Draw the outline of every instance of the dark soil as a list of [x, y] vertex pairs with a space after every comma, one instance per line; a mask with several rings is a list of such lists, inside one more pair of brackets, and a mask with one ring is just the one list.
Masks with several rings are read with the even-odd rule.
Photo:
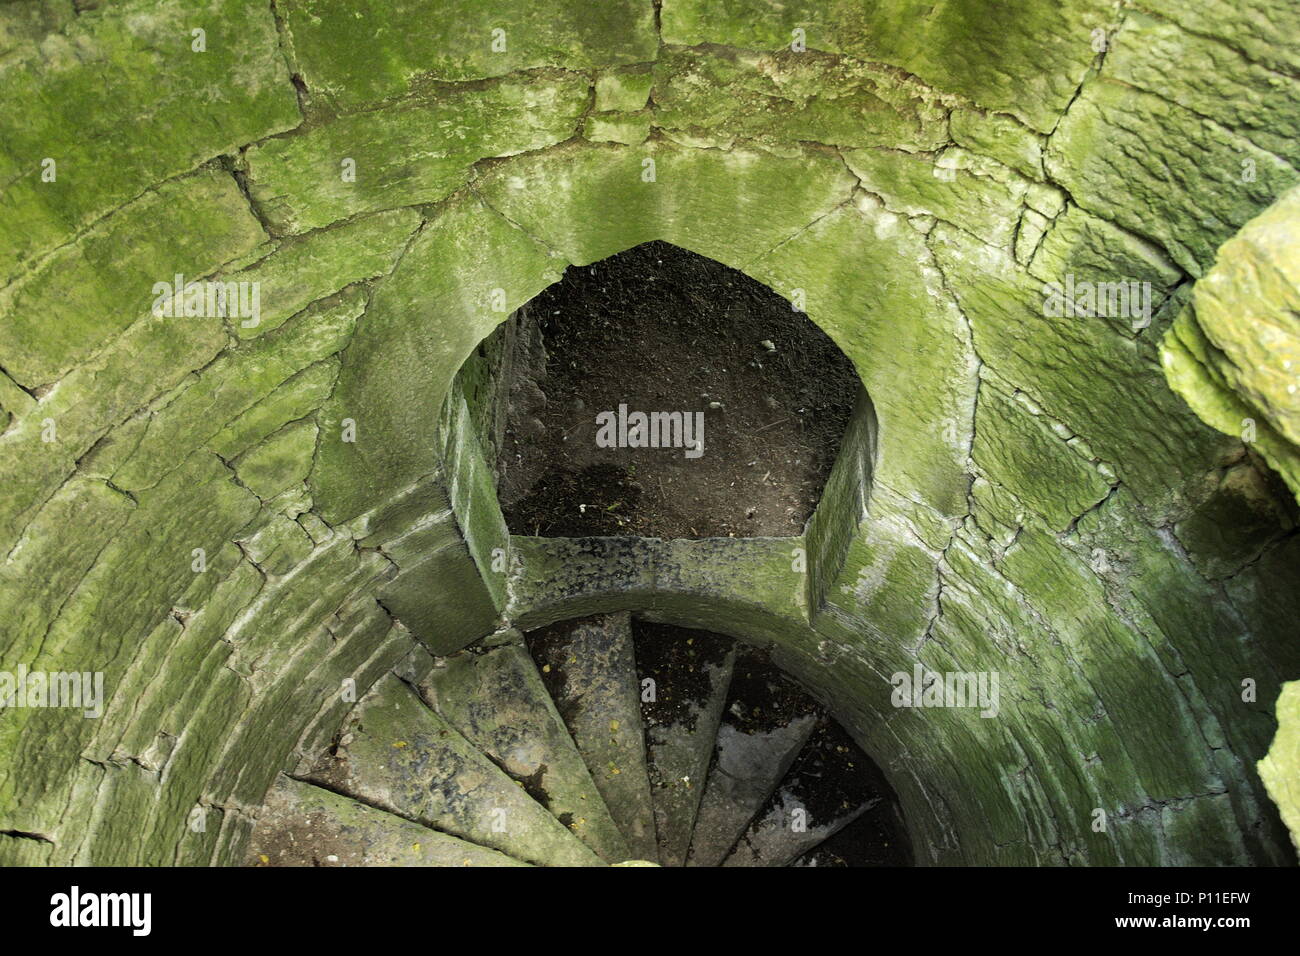
[[[500, 496], [511, 532], [547, 536], [626, 535], [684, 538], [798, 535], [816, 506], [861, 387], [853, 366], [827, 335], [776, 293], [737, 271], [666, 243], [653, 241], [587, 267], [573, 268], [517, 314], [510, 403], [498, 464]], [[631, 411], [704, 413], [703, 456], [688, 460], [682, 448], [604, 448], [596, 446], [598, 412], [617, 411], [621, 403]]]
[[881, 804], [864, 814], [824, 842], [801, 857], [794, 865], [840, 868], [855, 867], [912, 866], [910, 846], [894, 807], [889, 804]]
[[637, 671], [642, 680], [648, 677], [655, 681], [656, 700], [642, 703], [643, 722], [647, 726], [684, 724], [694, 719], [692, 706], [708, 698], [711, 688], [710, 670], [723, 662], [734, 642], [730, 638], [704, 631], [687, 630], [669, 625], [645, 621], [634, 617], [632, 623]]
[[740, 732], [748, 734], [762, 733], [788, 725], [800, 717], [821, 712], [820, 706], [771, 663], [766, 653], [750, 647], [743, 647], [738, 655], [722, 720]]
[[562, 719], [568, 724], [572, 715], [565, 692], [567, 677], [567, 664], [571, 635], [576, 628], [585, 622], [596, 618], [576, 618], [557, 622], [525, 633], [524, 638], [529, 652], [537, 666], [544, 685]]

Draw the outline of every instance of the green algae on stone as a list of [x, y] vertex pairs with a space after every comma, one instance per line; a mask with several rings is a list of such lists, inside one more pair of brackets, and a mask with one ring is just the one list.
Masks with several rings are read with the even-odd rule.
[[[230, 174], [207, 169], [165, 184], [103, 220], [77, 242], [65, 246], [0, 293], [0, 313], [7, 317], [0, 325], [0, 356], [9, 375], [28, 387], [52, 384], [137, 320], [149, 316], [157, 298], [155, 283], [173, 284], [175, 274], [182, 274], [187, 282], [203, 278], [261, 243], [266, 238]], [[181, 317], [152, 318], [189, 328], [216, 321], [210, 317]]]
[[[273, 12], [268, 6], [214, 0], [127, 0], [72, 12], [72, 5], [6, 3], [0, 12], [0, 35], [6, 38], [0, 88], [0, 181], [6, 184], [0, 208], [6, 227], [0, 240], [0, 278], [13, 276], [20, 261], [31, 260], [73, 238], [87, 227], [165, 181], [251, 141], [291, 129], [301, 120], [293, 87], [279, 45]], [[25, 14], [42, 7], [61, 10], [56, 22], [18, 25]], [[44, 181], [45, 159], [54, 160], [54, 181]], [[204, 51], [195, 51], [195, 28], [204, 30]], [[166, 223], [170, 216], [160, 206], [153, 224]], [[166, 234], [170, 242], [183, 238], [184, 228]]]
[[1042, 143], [1038, 134], [1022, 125], [1011, 116], [1001, 113], [991, 113], [968, 107], [957, 107], [950, 112], [949, 121], [952, 140], [958, 145], [974, 153], [991, 158], [1017, 171], [1031, 179], [1042, 179]]
[[1134, 9], [1126, 13], [1122, 30], [1113, 39], [1105, 63], [1105, 75], [1136, 88], [1147, 90], [1217, 123], [1295, 166], [1300, 165], [1300, 117], [1293, 106], [1300, 97], [1300, 78], [1250, 60], [1227, 40], [1188, 32], [1167, 20]]
[[598, 112], [614, 111], [629, 112], [639, 111], [647, 105], [654, 79], [653, 74], [647, 71], [636, 72], [621, 70], [601, 72], [596, 78], [594, 108]]
[[119, 486], [132, 491], [152, 485], [195, 444], [201, 444], [218, 435], [229, 423], [257, 408], [259, 403], [299, 371], [337, 353], [348, 340], [366, 299], [362, 290], [356, 288], [332, 300], [326, 300], [270, 334], [223, 354], [149, 418], [145, 433], [133, 453], [112, 477]]
[[1277, 702], [1278, 730], [1268, 753], [1257, 765], [1258, 771], [1290, 832], [1293, 844], [1300, 853], [1300, 681], [1294, 681], [1284, 685]]
[[[1066, 318], [1047, 315], [1044, 285], [1024, 272], [1007, 254], [982, 245], [974, 248], [960, 232], [939, 224], [931, 234], [931, 244], [974, 331], [975, 348], [982, 360], [1005, 382], [1024, 391], [1032, 401], [1074, 434], [1084, 436], [1097, 457], [1113, 466], [1118, 475], [1155, 515], [1169, 513], [1181, 507], [1181, 487], [1219, 465], [1229, 443], [1203, 426], [1161, 382], [1159, 369], [1137, 341], [1115, 330], [1105, 318]], [[1133, 407], [1133, 395], [1141, 389], [1141, 407]]]
[[562, 0], [544, 5], [508, 0], [453, 0], [439, 5], [434, 16], [426, 4], [404, 0], [290, 0], [279, 5], [307, 90], [338, 110], [352, 110], [417, 90], [426, 79], [454, 81], [477, 80], [548, 66], [578, 71], [653, 60], [655, 53], [654, 9], [649, 0], [606, 0], [596, 5], [580, 0]]
[[317, 438], [317, 427], [313, 422], [303, 421], [291, 424], [242, 455], [233, 463], [242, 483], [265, 501], [305, 479], [310, 469]]
[[1051, 4], [1007, 4], [994, 0], [965, 0], [936, 7], [927, 0], [902, 0], [891, 4], [824, 3], [819, 0], [792, 0], [779, 6], [756, 0], [663, 0], [662, 30], [665, 43], [684, 45], [712, 44], [768, 51], [796, 48], [846, 54], [862, 60], [885, 62], [901, 68], [942, 89], [964, 95], [982, 107], [1012, 113], [1043, 132], [1051, 130], [1095, 59], [1092, 31], [1106, 26], [1114, 8], [1103, 0], [1067, 0]]
[[476, 345], [513, 311], [560, 277], [563, 265], [517, 227], [472, 196], [445, 205], [408, 249], [400, 265], [374, 289], [364, 318], [345, 352], [336, 391], [320, 413], [321, 441], [311, 484], [320, 515], [332, 523], [341, 523], [370, 510], [407, 485], [438, 470], [437, 420], [457, 370]]
[[867, 191], [880, 196], [890, 210], [910, 215], [930, 215], [953, 224], [994, 245], [1010, 246], [1027, 184], [1020, 182], [1002, 183], [967, 168], [966, 158], [960, 150], [950, 150], [937, 157], [907, 154], [893, 150], [846, 150], [844, 159]]
[[652, 141], [637, 147], [568, 143], [549, 151], [500, 163], [484, 176], [478, 189], [486, 202], [576, 265], [584, 265], [648, 241], [662, 239], [738, 269], [848, 199], [853, 178], [838, 160], [822, 152], [796, 152], [780, 155], [753, 149], [715, 150], [682, 148], [668, 142]]
[[1194, 288], [1191, 302], [1165, 340], [1164, 363], [1171, 384], [1202, 418], [1217, 428], [1256, 444], [1261, 453], [1282, 475], [1300, 499], [1300, 369], [1300, 237], [1300, 188], [1292, 189], [1220, 248], [1214, 265]]
[[321, 405], [329, 396], [338, 373], [339, 363], [336, 358], [329, 358], [308, 366], [278, 386], [269, 394], [223, 427], [208, 443], [208, 447], [224, 458], [233, 458], [288, 423], [305, 417]]
[[946, 109], [936, 92], [895, 69], [816, 54], [763, 54], [736, 50], [684, 51], [670, 49], [655, 65], [655, 125], [670, 128], [724, 132], [741, 136], [849, 147], [882, 146], [912, 151], [937, 149], [947, 143]]
[[362, 213], [440, 201], [472, 178], [472, 164], [483, 158], [511, 155], [548, 146], [572, 136], [579, 117], [587, 107], [588, 90], [585, 78], [563, 73], [550, 77], [507, 78], [480, 88], [441, 90], [378, 109], [334, 118], [296, 136], [269, 140], [246, 151], [249, 193], [272, 227], [281, 233], [298, 233]]
[[583, 135], [587, 140], [594, 142], [610, 142], [633, 146], [639, 145], [646, 140], [650, 132], [650, 116], [628, 116], [620, 114], [602, 115], [589, 115], [584, 122]]
[[1105, 497], [1111, 485], [1094, 466], [1068, 447], [1043, 418], [1040, 411], [1019, 396], [1007, 396], [986, 381], [981, 387], [975, 427], [975, 437], [972, 456], [987, 477], [1003, 487], [1014, 489], [1017, 497], [1041, 516], [1052, 530], [1061, 531], [1078, 515]]
[[[1283, 191], [1300, 180], [1300, 174], [1286, 162], [1252, 144], [1245, 137], [1151, 93], [1102, 79], [1086, 84], [1051, 139], [1044, 163], [1052, 179], [1064, 186], [1084, 209], [1162, 245], [1172, 260], [1196, 277], [1210, 267], [1216, 248]], [[1170, 180], [1182, 184], [1182, 188], [1170, 188]]]
[[872, 401], [881, 426], [878, 446], [876, 480], [898, 489], [908, 488], [921, 500], [946, 515], [964, 511], [967, 479], [964, 475], [974, 403], [975, 363], [965, 322], [947, 292], [921, 235], [899, 217], [861, 194], [855, 201], [826, 216], [749, 267], [746, 272], [786, 296], [799, 289], [800, 305], [853, 362]]
[[221, 276], [222, 281], [256, 283], [259, 290], [259, 314], [256, 320], [231, 321], [232, 329], [242, 340], [267, 334], [311, 304], [343, 290], [350, 285], [387, 274], [394, 268], [406, 246], [422, 224], [419, 214], [415, 210], [401, 209], [360, 217], [333, 227], [284, 240], [268, 255], [238, 271]]

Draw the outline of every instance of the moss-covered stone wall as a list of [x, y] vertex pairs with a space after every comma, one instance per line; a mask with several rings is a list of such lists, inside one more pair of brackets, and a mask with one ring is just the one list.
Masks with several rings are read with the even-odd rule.
[[[14, 2], [0, 10], [0, 670], [103, 671], [109, 700], [99, 720], [54, 707], [0, 710], [0, 859], [7, 863], [235, 863], [272, 778], [330, 738], [352, 701], [419, 643], [446, 654], [494, 630], [617, 605], [775, 645], [782, 663], [823, 697], [892, 779], [923, 863], [1290, 863], [1294, 854], [1254, 764], [1269, 749], [1281, 683], [1300, 674], [1300, 566], [1292, 503], [1235, 428], [1212, 430], [1165, 383], [1161, 338], [1190, 309], [1214, 340], [1212, 300], [1231, 303], [1238, 279], [1203, 295], [1220, 246], [1298, 181], [1300, 47], [1285, 0], [815, 3], [754, 0], [370, 2], [352, 0]], [[805, 541], [551, 543], [508, 536], [456, 373], [480, 341], [565, 270], [659, 238], [740, 269], [802, 306], [856, 364], [876, 417], [840, 469]], [[1001, 713], [892, 708], [890, 673], [930, 668], [1000, 673]], [[257, 315], [154, 315], [155, 286], [181, 276], [257, 287]], [[1146, 282], [1150, 318], [1050, 315], [1045, 283]], [[1217, 389], [1250, 393], [1250, 383], [1202, 359]], [[1186, 317], [1169, 340], [1201, 359]], [[1260, 416], [1290, 442], [1285, 409]]]

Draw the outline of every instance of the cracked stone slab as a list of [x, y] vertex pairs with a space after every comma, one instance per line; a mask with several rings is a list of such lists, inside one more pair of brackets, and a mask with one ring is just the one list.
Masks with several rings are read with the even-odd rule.
[[[655, 626], [640, 622], [635, 632], [638, 671], [642, 678], [642, 715], [646, 732], [647, 751], [660, 861], [664, 866], [684, 866], [693, 832], [736, 659], [736, 646], [726, 638], [704, 632], [693, 632], [693, 637], [664, 636]], [[648, 690], [655, 699], [646, 700]], [[648, 689], [645, 680], [654, 682]]]
[[629, 850], [525, 647], [514, 632], [506, 643], [493, 647], [476, 646], [437, 661], [418, 687], [425, 701], [608, 863], [628, 859]]
[[530, 647], [555, 702], [596, 785], [625, 838], [632, 855], [641, 860], [658, 861], [658, 852], [642, 722], [640, 696], [629, 614], [617, 613], [568, 622], [528, 634]]
[[335, 110], [350, 110], [415, 91], [431, 79], [451, 81], [478, 80], [547, 66], [587, 72], [593, 68], [653, 60], [657, 44], [653, 6], [643, 0], [607, 0], [596, 6], [584, 0], [559, 0], [543, 5], [521, 2], [484, 4], [475, 0], [448, 0], [433, 10], [420, 3], [369, 3], [360, 7], [350, 0], [288, 0], [279, 4], [307, 89]]
[[827, 4], [819, 0], [788, 0], [779, 4], [755, 0], [663, 0], [662, 31], [666, 44], [716, 44], [762, 51], [789, 50], [797, 43], [808, 51], [821, 51], [893, 65], [945, 90], [968, 97], [983, 107], [1013, 113], [1040, 130], [1050, 130], [1094, 61], [1090, 31], [1104, 26], [1113, 14], [1110, 0], [1060, 0], [1054, 3], [1005, 5], [994, 1], [936, 5], [927, 0], [897, 0], [891, 3]]
[[[10, 277], [22, 260], [33, 261], [158, 184], [251, 141], [293, 128], [302, 120], [269, 5], [206, 0], [181, 3], [127, 0], [110, 4], [4, 4], [0, 9], [4, 56], [0, 71], [0, 216], [6, 225], [0, 237], [0, 277]], [[205, 51], [195, 51], [192, 29], [202, 27]], [[183, 230], [160, 229], [160, 236], [172, 242], [184, 237]], [[167, 222], [167, 213], [157, 213], [149, 226], [151, 232]], [[42, 158], [53, 160], [55, 179], [47, 180]]]
[[529, 865], [501, 853], [431, 829], [305, 782], [282, 777], [271, 791], [260, 813], [251, 837], [247, 861], [249, 865], [290, 866], [514, 867]]
[[356, 708], [345, 726], [336, 757], [326, 756], [307, 777], [308, 781], [526, 862], [556, 866], [601, 865], [600, 858], [440, 716], [428, 708], [412, 689], [391, 675], [381, 680]]
[[511, 155], [552, 145], [570, 137], [590, 98], [586, 80], [571, 73], [500, 80], [484, 89], [438, 90], [436, 95], [405, 100], [382, 109], [338, 117], [294, 137], [271, 139], [246, 151], [249, 193], [276, 232], [298, 233], [369, 211], [403, 207], [442, 200], [473, 177], [472, 164], [483, 158]]

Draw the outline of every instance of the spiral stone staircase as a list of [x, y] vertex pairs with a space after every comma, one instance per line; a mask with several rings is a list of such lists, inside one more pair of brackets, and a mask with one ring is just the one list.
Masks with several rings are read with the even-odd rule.
[[[566, 621], [525, 634], [509, 628], [446, 658], [416, 651], [358, 701], [332, 746], [301, 773], [282, 776], [270, 795], [251, 840], [252, 865], [589, 866], [610, 864], [679, 866], [894, 865], [911, 861], [894, 796], [879, 772], [842, 729], [759, 652], [717, 635], [636, 621], [624, 612]], [[839, 834], [845, 854], [822, 846]]]

